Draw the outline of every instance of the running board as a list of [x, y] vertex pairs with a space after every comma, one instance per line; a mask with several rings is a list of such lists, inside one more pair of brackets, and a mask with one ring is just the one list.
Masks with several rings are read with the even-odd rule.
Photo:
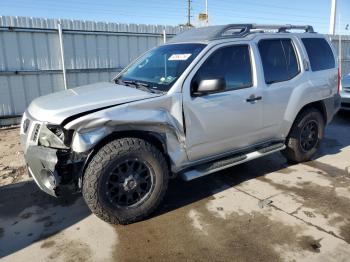
[[208, 163], [197, 166], [194, 168], [180, 173], [180, 176], [186, 181], [190, 181], [197, 178], [208, 175], [221, 170], [243, 163], [263, 156], [285, 149], [286, 147], [284, 143], [276, 143], [249, 153], [241, 154], [236, 155]]

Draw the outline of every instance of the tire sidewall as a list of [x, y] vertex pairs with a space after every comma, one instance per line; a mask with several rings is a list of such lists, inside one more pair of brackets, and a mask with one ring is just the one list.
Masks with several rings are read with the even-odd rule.
[[[324, 120], [320, 112], [316, 110], [309, 110], [307, 111], [306, 111], [301, 115], [292, 132], [291, 137], [294, 141], [293, 145], [298, 162], [301, 162], [306, 161], [312, 158], [316, 153], [319, 147], [324, 136], [324, 127], [325, 125]], [[302, 130], [306, 123], [313, 120], [317, 123], [318, 131], [318, 135], [317, 133], [318, 139], [316, 144], [311, 150], [307, 151], [303, 150], [301, 146], [300, 139]]]
[[[106, 161], [106, 168], [102, 170], [98, 180], [97, 195], [101, 204], [105, 210], [113, 216], [117, 216], [119, 220], [124, 220], [125, 218], [138, 216], [140, 212], [147, 212], [149, 208], [151, 208], [156, 200], [161, 190], [163, 183], [163, 177], [162, 170], [161, 166], [154, 156], [148, 151], [128, 151], [126, 152], [119, 152], [119, 154], [111, 157], [111, 159]], [[151, 191], [147, 198], [140, 203], [132, 207], [128, 207], [116, 208], [110, 203], [106, 197], [105, 184], [105, 179], [111, 169], [116, 164], [120, 161], [129, 157], [133, 158], [135, 157], [141, 160], [146, 162], [152, 168], [153, 184], [151, 188]]]
[[[169, 169], [168, 164], [163, 153], [150, 143], [142, 139], [136, 138], [121, 138], [112, 141], [106, 144], [98, 150], [89, 163], [84, 173], [82, 191], [85, 201], [92, 212], [97, 216], [108, 223], [117, 224], [129, 224], [140, 220], [146, 217], [155, 210], [163, 198], [167, 189], [169, 177]], [[147, 166], [152, 168], [153, 174], [153, 189], [145, 199], [143, 199], [141, 204], [128, 207], [117, 208], [106, 198], [106, 180], [109, 176], [111, 167], [120, 161], [129, 157], [136, 158], [144, 162]]]

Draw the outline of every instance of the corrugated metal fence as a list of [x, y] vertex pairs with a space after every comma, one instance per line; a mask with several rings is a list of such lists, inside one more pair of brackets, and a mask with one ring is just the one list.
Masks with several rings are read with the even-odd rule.
[[[340, 37], [341, 43], [341, 57], [342, 65], [341, 67], [342, 75], [350, 73], [350, 36], [348, 35], [344, 36], [344, 35]], [[334, 46], [337, 53], [339, 56], [339, 45], [340, 47], [339, 40], [339, 36], [331, 36], [331, 40], [333, 45]]]
[[[98, 22], [63, 20], [0, 16], [0, 118], [11, 116], [21, 115], [30, 102], [36, 97], [64, 89], [66, 84], [68, 88], [100, 81], [108, 81], [132, 60], [145, 51], [163, 42], [164, 31], [167, 39], [180, 32], [182, 28], [169, 26], [125, 24]], [[342, 73], [350, 73], [350, 36], [342, 37]], [[338, 51], [338, 37], [333, 37], [332, 42]], [[62, 36], [60, 39], [59, 24], [62, 29]], [[63, 76], [66, 71], [66, 82]], [[61, 42], [63, 49], [61, 53]]]
[[[21, 115], [29, 103], [36, 97], [64, 89], [65, 83], [62, 70], [66, 70], [66, 81], [68, 88], [100, 81], [108, 81], [131, 61], [147, 50], [164, 42], [164, 34], [169, 38], [181, 31], [181, 27], [176, 27], [156, 25], [143, 25], [64, 20], [0, 16], [0, 117]], [[62, 67], [62, 56], [59, 33], [59, 24], [61, 25], [65, 67]]]

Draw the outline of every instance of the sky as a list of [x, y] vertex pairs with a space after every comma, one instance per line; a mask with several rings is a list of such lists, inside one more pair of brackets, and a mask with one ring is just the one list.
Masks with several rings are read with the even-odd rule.
[[[23, 16], [50, 18], [59, 18], [113, 22], [126, 23], [173, 25], [177, 25], [187, 23], [187, 0], [84, 0], [0, 0], [0, 15]], [[322, 33], [327, 33], [329, 29], [330, 8], [331, 0], [235, 0], [208, 0], [209, 20], [209, 24], [248, 23], [293, 24], [308, 24], [313, 25], [316, 31]], [[343, 34], [350, 34], [350, 25], [348, 30], [345, 30], [346, 24], [350, 24], [350, 0], [338, 0], [337, 9], [340, 21], [337, 18], [337, 27], [336, 32]], [[198, 14], [205, 11], [205, 0], [191, 0], [192, 23], [195, 25], [201, 25], [198, 21]]]

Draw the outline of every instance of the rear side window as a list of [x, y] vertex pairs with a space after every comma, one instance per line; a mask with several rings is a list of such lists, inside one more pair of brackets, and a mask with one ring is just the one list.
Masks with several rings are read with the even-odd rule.
[[309, 59], [312, 72], [313, 71], [318, 71], [323, 70], [330, 69], [335, 67], [335, 61], [333, 53], [328, 43], [325, 39], [321, 38], [302, 38], [302, 41], [306, 49]]
[[223, 78], [226, 83], [226, 90], [231, 90], [244, 88], [252, 86], [252, 73], [249, 49], [248, 45], [238, 45], [234, 46], [223, 47], [215, 51], [203, 64], [197, 72], [193, 80], [194, 84], [198, 85], [201, 80], [213, 79], [218, 78]]
[[260, 41], [259, 42], [258, 47], [262, 61], [264, 73], [265, 81], [268, 84], [285, 81], [289, 80], [296, 76], [299, 72], [299, 67], [297, 58], [293, 44], [291, 39], [265, 39]]

